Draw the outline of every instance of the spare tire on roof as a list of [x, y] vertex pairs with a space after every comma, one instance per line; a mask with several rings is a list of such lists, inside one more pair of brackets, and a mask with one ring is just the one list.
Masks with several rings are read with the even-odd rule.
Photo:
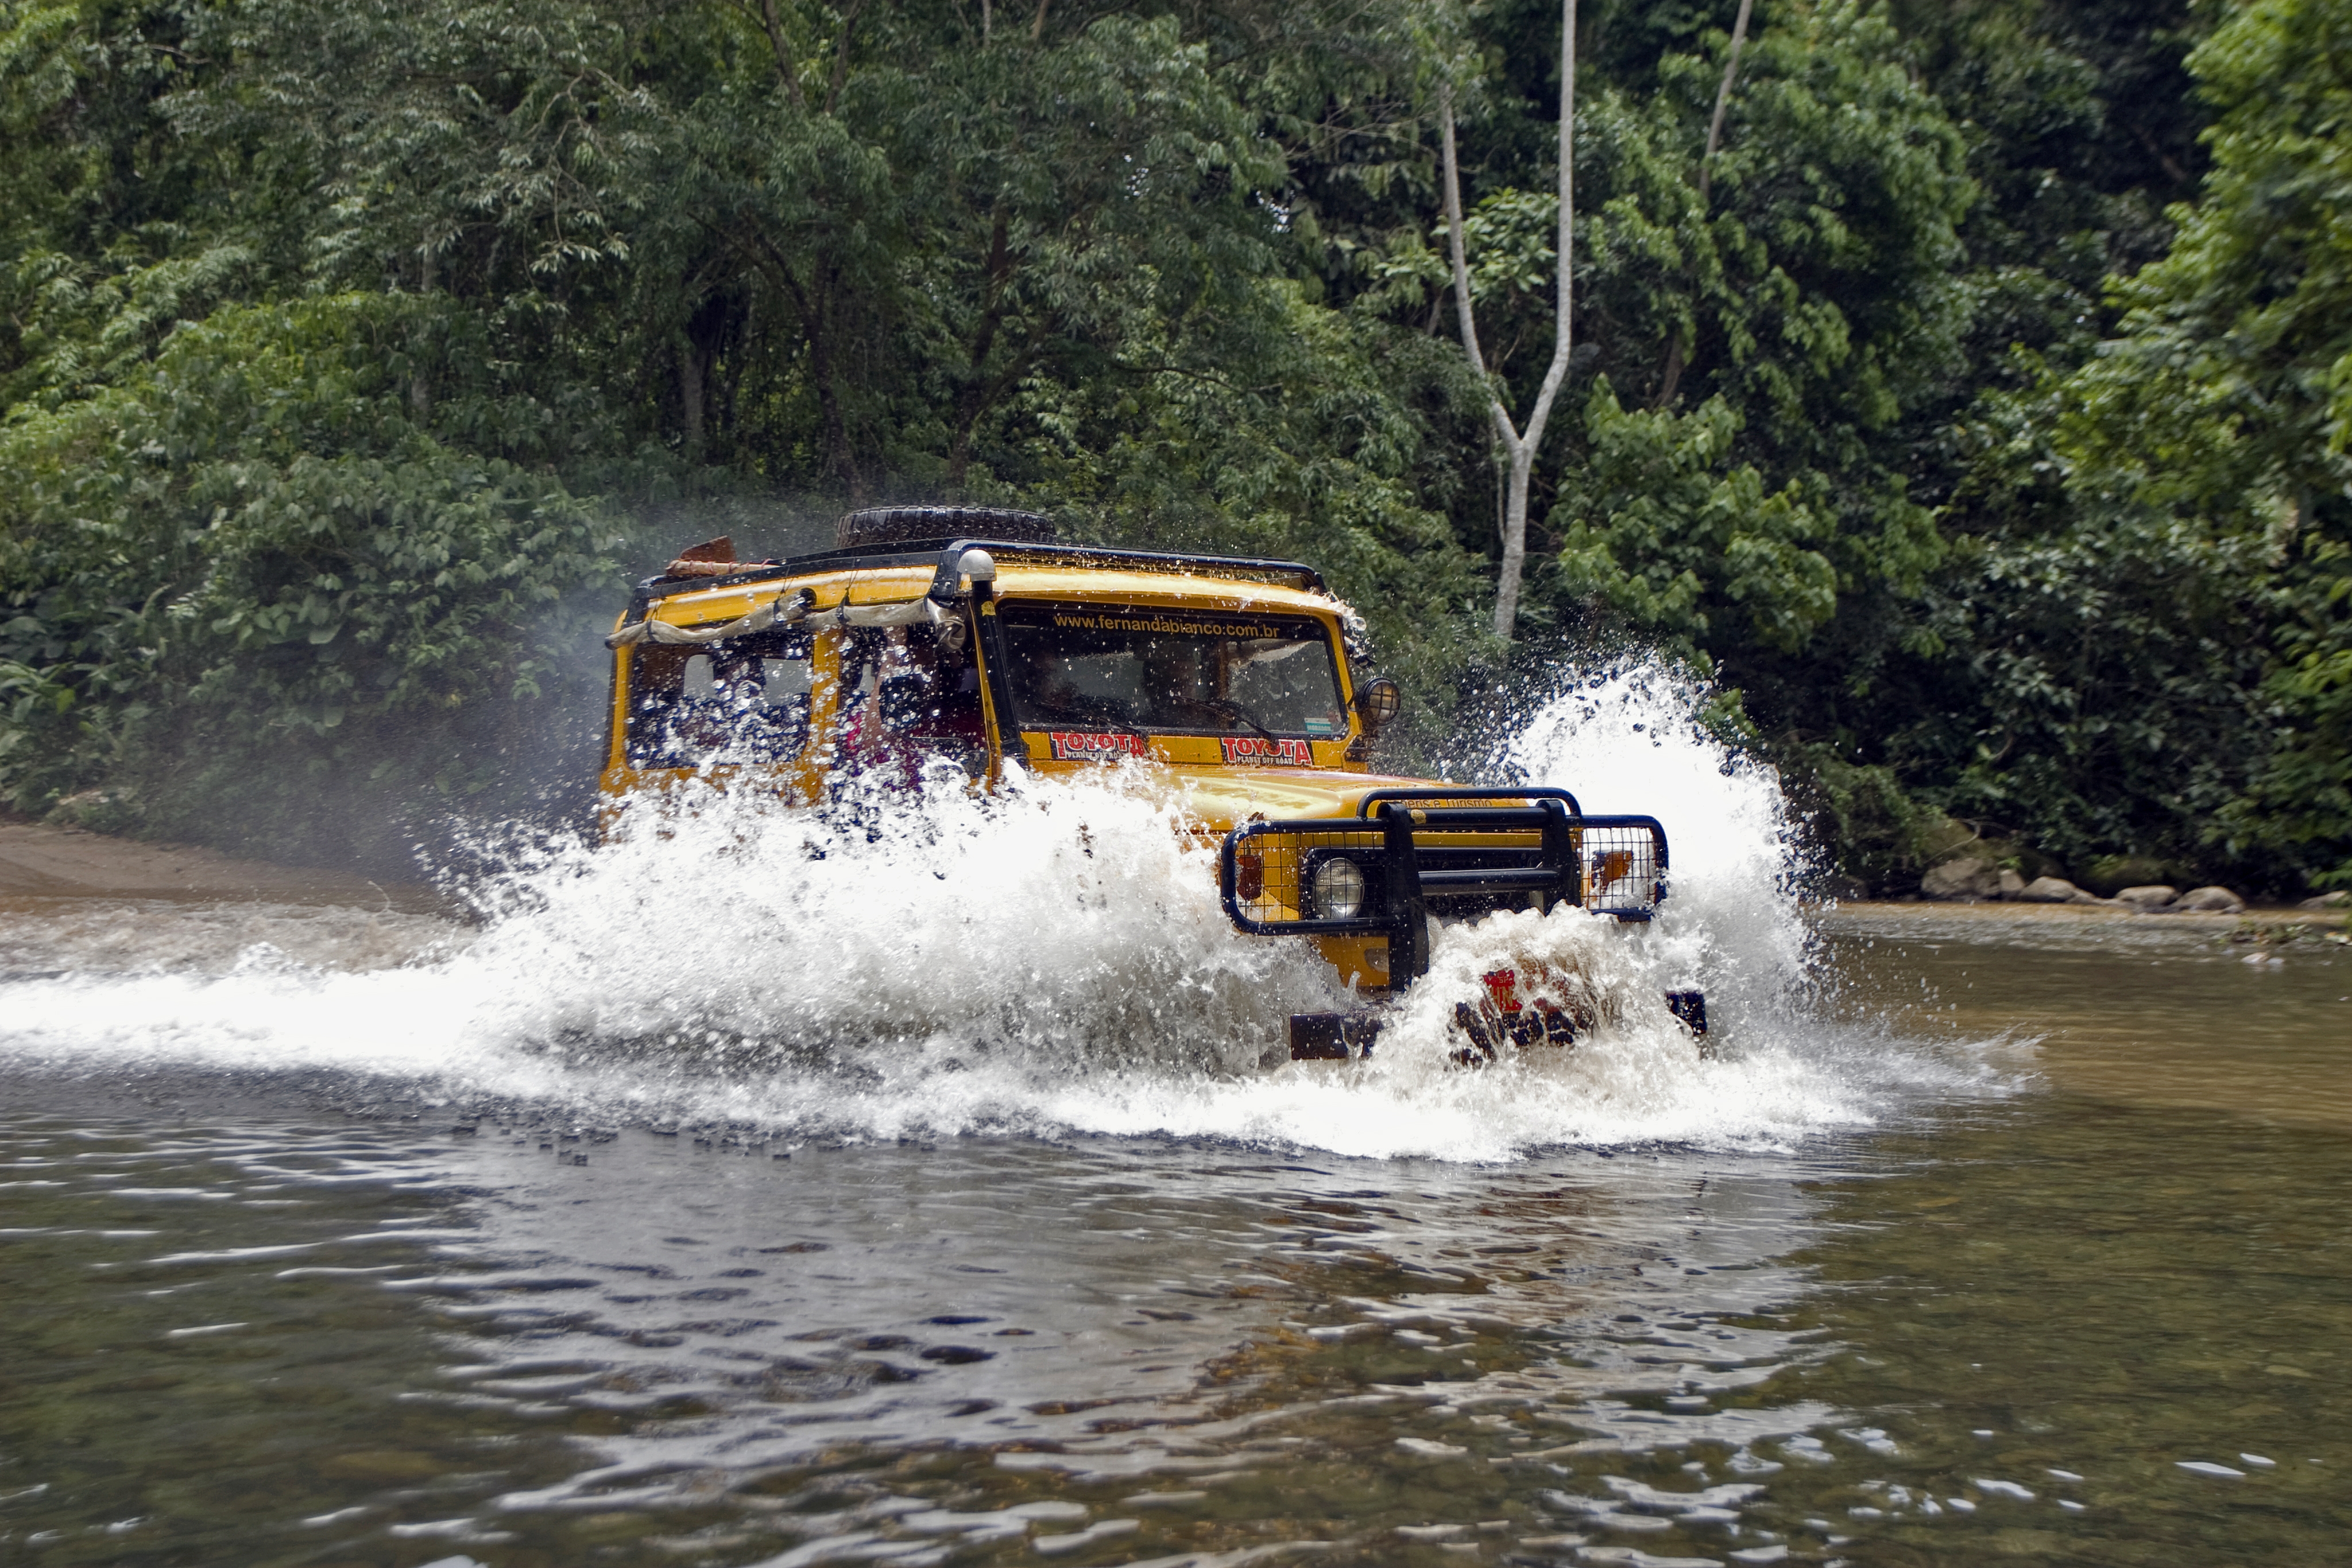
[[844, 549], [979, 538], [1012, 543], [1052, 543], [1056, 537], [1053, 520], [1040, 514], [1008, 508], [961, 507], [893, 507], [864, 509], [843, 516], [837, 525], [837, 547]]

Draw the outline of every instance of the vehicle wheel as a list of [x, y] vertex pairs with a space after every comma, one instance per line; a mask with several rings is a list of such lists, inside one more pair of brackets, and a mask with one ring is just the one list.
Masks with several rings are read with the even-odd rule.
[[844, 549], [888, 545], [945, 543], [960, 538], [976, 538], [1015, 543], [1054, 543], [1056, 530], [1053, 521], [1041, 514], [1008, 508], [953, 507], [894, 507], [864, 509], [843, 516], [837, 523], [837, 547]]

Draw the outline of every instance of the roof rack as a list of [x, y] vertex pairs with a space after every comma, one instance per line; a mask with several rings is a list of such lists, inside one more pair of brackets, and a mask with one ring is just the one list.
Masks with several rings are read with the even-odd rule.
[[640, 620], [666, 584], [699, 589], [720, 588], [803, 574], [811, 571], [931, 566], [935, 571], [927, 596], [942, 601], [957, 593], [960, 578], [958, 564], [965, 550], [983, 548], [1003, 561], [1036, 561], [1192, 575], [1226, 576], [1259, 575], [1293, 580], [1286, 585], [1313, 593], [1327, 591], [1319, 571], [1303, 563], [1276, 559], [1139, 551], [1096, 547], [975, 538], [907, 541], [895, 549], [854, 549], [820, 551], [772, 563], [747, 564], [742, 571], [714, 578], [648, 577], [636, 584], [623, 624]]
[[1324, 591], [1323, 579], [1315, 569], [1301, 563], [1276, 559], [1137, 551], [1087, 546], [1003, 542], [974, 538], [941, 541], [929, 597], [943, 600], [953, 596], [959, 587], [961, 558], [968, 549], [982, 548], [1004, 561], [1047, 561], [1076, 566], [1103, 566], [1181, 574], [1241, 577], [1245, 574], [1294, 580], [1286, 585], [1307, 591]]

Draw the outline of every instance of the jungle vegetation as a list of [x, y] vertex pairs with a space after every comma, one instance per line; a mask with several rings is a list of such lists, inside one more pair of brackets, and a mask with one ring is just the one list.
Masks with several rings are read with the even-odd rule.
[[628, 579], [723, 528], [756, 549], [808, 549], [842, 507], [898, 499], [1015, 503], [1055, 513], [1070, 536], [1308, 558], [1370, 616], [1380, 657], [1412, 691], [1418, 747], [1582, 661], [1674, 659], [1716, 684], [1711, 720], [1782, 772], [1837, 869], [1896, 889], [1957, 830], [2079, 874], [2104, 857], [2287, 894], [2352, 880], [2352, 0], [1757, 0], [1710, 158], [1736, 0], [1582, 0], [1577, 32], [1572, 355], [1530, 482], [1526, 574], [1510, 640], [1492, 629], [1504, 475], [1483, 386], [1456, 338], [1438, 156], [1442, 102], [1457, 123], [1466, 258], [1495, 400], [1525, 409], [1554, 355], [1560, 8], [1548, 0], [0, 0], [0, 794], [20, 810], [303, 858], [394, 857], [425, 815], [512, 812], [539, 782], [578, 774], [604, 682], [593, 635]]

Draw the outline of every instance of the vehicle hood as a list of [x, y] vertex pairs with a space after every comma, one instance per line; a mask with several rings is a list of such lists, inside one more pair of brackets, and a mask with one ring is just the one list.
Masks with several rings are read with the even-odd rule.
[[1204, 827], [1222, 833], [1249, 821], [1354, 817], [1363, 796], [1376, 789], [1433, 788], [1433, 780], [1328, 769], [1174, 766], [1168, 768], [1179, 803]]

